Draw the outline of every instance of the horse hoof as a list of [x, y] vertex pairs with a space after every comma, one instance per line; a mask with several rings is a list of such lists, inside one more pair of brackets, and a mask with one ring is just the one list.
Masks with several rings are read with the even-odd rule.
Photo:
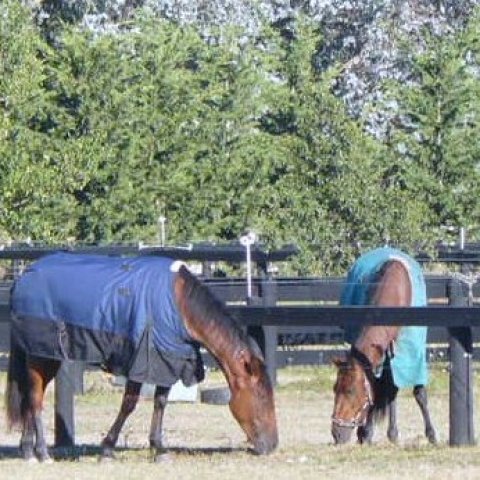
[[399, 435], [398, 430], [391, 430], [387, 432], [387, 437], [390, 443], [397, 445], [399, 440]]
[[32, 455], [32, 456], [25, 457], [25, 461], [28, 463], [34, 464], [39, 463], [39, 461], [36, 457]]
[[103, 445], [105, 446], [102, 446], [101, 453], [99, 459], [100, 462], [107, 462], [115, 460], [115, 456], [113, 448], [107, 445], [108, 446]]
[[362, 445], [370, 445], [372, 444], [373, 436], [373, 431], [364, 427], [360, 427], [357, 431], [357, 439], [359, 444]]
[[107, 463], [115, 461], [115, 456], [112, 454], [107, 454], [109, 455], [102, 454], [101, 456], [100, 454], [98, 461], [101, 463]]
[[38, 449], [40, 450], [35, 451], [35, 455], [38, 462], [46, 464], [50, 464], [54, 462], [53, 461], [49, 454], [47, 450], [43, 449]]
[[371, 443], [373, 443], [371, 438], [359, 438], [358, 440], [358, 444], [360, 445], [364, 445], [368, 446], [373, 444]]
[[171, 454], [169, 453], [159, 453], [161, 454], [156, 454], [154, 457], [154, 463], [169, 463], [173, 461], [173, 458]]

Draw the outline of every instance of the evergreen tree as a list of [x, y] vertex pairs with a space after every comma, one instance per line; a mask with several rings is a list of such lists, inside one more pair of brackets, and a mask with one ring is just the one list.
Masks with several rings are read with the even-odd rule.
[[450, 34], [441, 36], [426, 28], [423, 37], [423, 48], [419, 51], [408, 40], [405, 44], [405, 56], [410, 59], [413, 75], [408, 83], [388, 83], [387, 102], [395, 107], [390, 109], [393, 116], [391, 132], [387, 141], [396, 155], [385, 181], [398, 184], [421, 204], [427, 208], [425, 230], [437, 231], [440, 226], [449, 225], [457, 227], [478, 226], [480, 210], [476, 198], [479, 194], [480, 174], [478, 167], [480, 103], [480, 83], [478, 79], [478, 65], [480, 25], [478, 11], [463, 31], [456, 35]]
[[18, 240], [28, 238], [41, 241], [47, 241], [70, 236], [75, 223], [74, 206], [69, 195], [65, 193], [64, 174], [65, 166], [62, 161], [62, 155], [51, 140], [50, 133], [55, 127], [51, 120], [51, 99], [45, 87], [47, 76], [44, 59], [49, 54], [47, 46], [43, 43], [31, 17], [31, 12], [16, 0], [7, 0], [0, 5], [0, 201], [0, 236]]
[[289, 237], [301, 245], [304, 258], [299, 258], [300, 268], [325, 272], [338, 271], [346, 267], [357, 253], [358, 243], [367, 246], [378, 245], [387, 239], [396, 243], [405, 242], [410, 243], [422, 237], [422, 207], [395, 185], [385, 185], [384, 174], [389, 165], [390, 155], [388, 150], [365, 132], [360, 123], [349, 116], [342, 101], [332, 93], [334, 80], [338, 74], [338, 67], [322, 73], [316, 66], [316, 56], [321, 40], [321, 34], [311, 22], [300, 17], [280, 46], [285, 54], [277, 55], [279, 75], [286, 87], [276, 110], [269, 116], [268, 129], [283, 138], [289, 149], [288, 162], [280, 181], [279, 207], [270, 214], [276, 216], [276, 225], [272, 232], [280, 232], [283, 237]]

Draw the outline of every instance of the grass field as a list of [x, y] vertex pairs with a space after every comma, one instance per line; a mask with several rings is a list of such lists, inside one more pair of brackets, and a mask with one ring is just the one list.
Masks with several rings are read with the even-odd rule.
[[[447, 445], [449, 433], [448, 418], [449, 412], [448, 371], [437, 364], [432, 370], [429, 394], [432, 416], [438, 431], [439, 445], [434, 447], [428, 445], [424, 437], [420, 413], [410, 392], [402, 391], [399, 400], [400, 444], [393, 446], [386, 440], [385, 425], [379, 425], [372, 446], [362, 447], [355, 444], [339, 447], [332, 445], [330, 433], [330, 418], [333, 402], [332, 389], [335, 373], [331, 367], [293, 367], [279, 371], [276, 396], [280, 441], [278, 450], [265, 458], [248, 454], [243, 433], [232, 418], [227, 406], [173, 403], [168, 404], [165, 421], [166, 444], [173, 450], [168, 460], [154, 465], [149, 458], [148, 433], [152, 404], [149, 398], [142, 399], [121, 436], [116, 460], [108, 463], [98, 463], [98, 444], [116, 414], [121, 398], [121, 389], [112, 386], [107, 376], [99, 372], [88, 373], [86, 377], [86, 393], [75, 400], [77, 448], [74, 455], [57, 461], [52, 465], [26, 464], [17, 457], [18, 432], [7, 433], [3, 416], [0, 425], [0, 478], [25, 480], [78, 479], [110, 480], [162, 478], [185, 479], [249, 479], [327, 479], [331, 480], [348, 479], [433, 479], [437, 480], [459, 478], [466, 480], [480, 479], [480, 447], [451, 448]], [[52, 392], [50, 390], [45, 415], [48, 426], [49, 443], [53, 443]], [[218, 373], [210, 372], [204, 386], [220, 385], [222, 380]], [[480, 421], [475, 417], [475, 432], [480, 432]], [[0, 377], [0, 389], [4, 389], [5, 375]]]

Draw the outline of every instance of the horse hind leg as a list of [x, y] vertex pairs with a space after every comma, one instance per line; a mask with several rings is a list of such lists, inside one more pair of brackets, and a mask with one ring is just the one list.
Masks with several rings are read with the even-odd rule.
[[45, 434], [45, 430], [42, 415], [45, 392], [48, 384], [55, 376], [61, 363], [54, 360], [47, 360], [34, 357], [29, 360], [28, 370], [29, 384], [28, 392], [25, 392], [25, 396], [28, 400], [28, 405], [25, 409], [23, 428], [20, 445], [23, 456], [26, 460], [32, 460], [36, 457], [40, 461], [46, 463], [52, 462], [48, 449]]
[[155, 463], [167, 460], [169, 460], [168, 454], [166, 454], [163, 444], [163, 436], [162, 429], [164, 413], [168, 400], [168, 396], [170, 389], [170, 387], [157, 386], [155, 391], [154, 400], [154, 408], [152, 416], [150, 431], [150, 447], [153, 453]]
[[48, 451], [46, 439], [44, 433], [45, 432], [43, 422], [42, 415], [38, 412], [34, 417], [34, 421], [36, 436], [35, 452], [36, 456], [40, 462], [45, 463], [50, 463], [53, 461], [50, 456]]
[[22, 432], [20, 442], [20, 448], [21, 454], [24, 460], [31, 462], [36, 462], [37, 460], [34, 451], [34, 441], [35, 435], [33, 417], [29, 413], [24, 420], [22, 428]]
[[137, 404], [142, 384], [128, 380], [125, 389], [120, 410], [115, 420], [101, 444], [102, 452], [101, 459], [105, 460], [114, 458], [114, 449], [121, 431], [126, 420], [134, 410]]
[[24, 423], [20, 443], [20, 448], [22, 456], [27, 462], [37, 462], [37, 460], [43, 463], [51, 463], [52, 460], [48, 452], [47, 444], [45, 439], [42, 420], [40, 415], [37, 414], [33, 416], [29, 414]]
[[416, 385], [413, 390], [413, 393], [417, 403], [419, 406], [423, 417], [425, 428], [425, 434], [428, 440], [432, 444], [436, 444], [437, 442], [436, 434], [435, 429], [431, 420], [428, 405], [427, 392], [425, 386], [421, 385]]

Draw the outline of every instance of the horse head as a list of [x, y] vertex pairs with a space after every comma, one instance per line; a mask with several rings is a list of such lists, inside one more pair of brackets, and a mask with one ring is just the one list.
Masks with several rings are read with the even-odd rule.
[[275, 449], [278, 443], [278, 437], [273, 388], [266, 369], [262, 353], [256, 342], [243, 331], [236, 322], [226, 311], [222, 302], [218, 301], [187, 269], [179, 269], [175, 284], [176, 299], [186, 327], [192, 338], [204, 346], [216, 359], [224, 373], [230, 389], [230, 410], [252, 444], [254, 452], [258, 454], [266, 454]]
[[[236, 353], [235, 360], [230, 366], [231, 370], [227, 376], [230, 385], [231, 397], [229, 405], [231, 412], [246, 434], [253, 447], [254, 452], [258, 454], [267, 454], [274, 450], [278, 443], [278, 435], [275, 409], [273, 388], [265, 366], [264, 360], [257, 345], [257, 348], [243, 348]], [[250, 339], [251, 344], [255, 343]]]
[[371, 383], [366, 374], [365, 369], [361, 362], [351, 356], [344, 360], [335, 358], [334, 362], [337, 368], [337, 378], [334, 387], [334, 407], [332, 416], [331, 429], [332, 435], [336, 444], [348, 443], [353, 429], [364, 425], [366, 421], [368, 412], [373, 405], [373, 395]]

